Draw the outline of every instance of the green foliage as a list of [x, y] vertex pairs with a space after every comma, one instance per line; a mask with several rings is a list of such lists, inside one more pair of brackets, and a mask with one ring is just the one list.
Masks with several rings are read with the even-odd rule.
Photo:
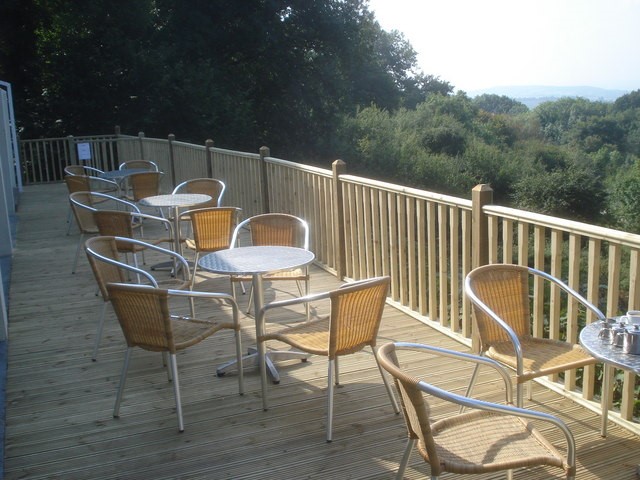
[[604, 207], [605, 196], [601, 180], [595, 173], [575, 165], [571, 165], [564, 169], [542, 170], [520, 178], [516, 183], [514, 197], [516, 207], [537, 212], [582, 221], [597, 220]]
[[634, 233], [640, 233], [640, 162], [637, 162], [632, 168], [626, 169], [621, 169], [610, 182], [611, 184], [609, 191], [609, 214], [615, 221], [615, 226], [620, 229]]
[[485, 111], [485, 112], [497, 114], [508, 114], [512, 115], [529, 112], [527, 105], [503, 95], [484, 94], [478, 96], [473, 99], [473, 103], [480, 109]]
[[[335, 155], [334, 136], [341, 116], [373, 103], [390, 110], [424, 101], [428, 92], [439, 91], [447, 95], [453, 88], [447, 83], [416, 70], [416, 52], [400, 33], [383, 31], [364, 0], [246, 0], [241, 2], [190, 0], [142, 0], [138, 2], [96, 0], [88, 3], [69, 0], [8, 0], [2, 4], [2, 19], [21, 19], [20, 26], [6, 21], [8, 28], [0, 31], [0, 70], [8, 81], [28, 80], [17, 89], [16, 104], [22, 130], [27, 137], [75, 135], [110, 132], [117, 123], [126, 132], [144, 131], [150, 136], [164, 136], [174, 132], [180, 139], [199, 142], [212, 137], [219, 146], [254, 151], [265, 143], [281, 156], [301, 156], [307, 161]], [[10, 55], [11, 38], [6, 35], [19, 33], [25, 40], [25, 56]], [[30, 78], [20, 74], [25, 62], [30, 66]]]
[[613, 104], [571, 97], [544, 103], [530, 111], [522, 103], [504, 96], [484, 95], [471, 99], [444, 80], [417, 70], [416, 52], [400, 32], [382, 30], [365, 0], [245, 0], [239, 3], [220, 0], [141, 0], [133, 3], [122, 0], [6, 0], [0, 3], [0, 76], [14, 84], [16, 111], [22, 138], [107, 133], [119, 124], [126, 133], [144, 132], [149, 136], [163, 137], [173, 132], [179, 139], [199, 143], [211, 137], [219, 147], [253, 151], [266, 144], [276, 156], [325, 165], [338, 157], [346, 161], [351, 172], [468, 198], [471, 188], [480, 182], [492, 185], [496, 202], [640, 232], [640, 173], [640, 90], [622, 96]]

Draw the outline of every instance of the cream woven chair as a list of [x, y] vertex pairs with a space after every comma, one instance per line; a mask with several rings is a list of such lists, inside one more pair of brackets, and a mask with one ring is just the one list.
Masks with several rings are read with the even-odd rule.
[[[240, 246], [240, 236], [243, 229], [248, 229], [250, 234], [250, 244], [256, 246], [288, 246], [309, 249], [309, 228], [307, 222], [297, 216], [281, 213], [269, 213], [254, 216], [247, 219], [238, 224], [234, 231], [232, 241], [232, 248]], [[309, 274], [308, 267], [287, 271], [276, 272], [264, 275], [264, 280], [273, 281], [283, 280], [296, 281], [299, 292], [301, 296], [309, 294]], [[243, 282], [251, 282], [252, 276], [231, 276], [234, 298], [236, 298], [235, 284], [241, 282], [244, 294], [244, 287]], [[251, 311], [253, 290], [251, 288], [247, 312]], [[307, 319], [310, 319], [309, 304], [305, 304]], [[304, 281], [304, 291], [300, 283]]]
[[211, 196], [212, 200], [209, 202], [198, 205], [198, 208], [217, 207], [222, 206], [222, 202], [226, 186], [224, 182], [220, 180], [211, 178], [197, 178], [182, 182], [173, 189], [173, 194], [187, 193], [192, 194], [205, 194]]
[[[125, 198], [134, 202], [138, 202], [144, 198], [159, 195], [161, 194], [161, 180], [164, 173], [156, 171], [149, 171], [147, 172], [137, 173], [127, 176], [126, 179], [128, 192], [126, 193]], [[166, 218], [165, 214], [161, 207], [156, 209], [159, 216]]]
[[198, 262], [200, 255], [226, 249], [230, 247], [234, 229], [237, 224], [241, 209], [236, 207], [210, 207], [185, 211], [180, 214], [180, 221], [186, 218], [191, 219], [193, 234], [193, 238], [189, 238], [185, 239], [185, 246], [195, 252], [195, 257], [192, 277], [192, 289], [195, 282], [198, 266]]
[[[430, 466], [432, 480], [436, 480], [446, 472], [457, 474], [477, 474], [507, 470], [507, 478], [512, 478], [512, 470], [520, 467], [549, 466], [561, 468], [569, 480], [575, 477], [575, 442], [570, 430], [561, 420], [549, 414], [513, 407], [512, 402], [512, 387], [509, 375], [497, 362], [487, 358], [419, 344], [398, 342], [384, 344], [378, 351], [380, 365], [392, 375], [401, 398], [402, 408], [408, 432], [408, 440], [396, 478], [402, 479], [412, 451], [415, 445], [422, 457]], [[503, 379], [506, 396], [506, 405], [487, 402], [466, 397], [444, 390], [402, 370], [397, 353], [403, 350], [411, 351], [411, 364], [417, 364], [415, 353], [437, 356], [473, 363], [477, 366], [483, 365], [492, 368]], [[434, 421], [429, 414], [434, 409], [431, 396], [435, 402], [439, 399], [471, 410]], [[562, 455], [529, 421], [551, 423], [553, 436], [562, 439], [566, 445], [566, 455]], [[430, 371], [427, 365], [421, 363], [425, 372]]]
[[[595, 314], [599, 320], [606, 320], [605, 315], [578, 293], [556, 278], [544, 272], [525, 266], [505, 264], [494, 264], [476, 268], [467, 275], [465, 282], [465, 292], [473, 307], [474, 326], [479, 337], [481, 355], [485, 355], [515, 370], [516, 378], [517, 406], [523, 407], [523, 384], [535, 378], [594, 364], [598, 362], [578, 345], [564, 341], [533, 337], [531, 333], [530, 284], [535, 279], [547, 282], [565, 292], [573, 300]], [[477, 368], [468, 387], [470, 393], [476, 378]], [[606, 396], [603, 396], [602, 409], [606, 414]]]
[[[103, 330], [107, 305], [110, 301], [109, 293], [107, 287], [107, 283], [124, 283], [128, 281], [131, 273], [135, 273], [137, 283], [148, 284], [157, 288], [168, 288], [181, 290], [190, 288], [190, 280], [188, 276], [188, 265], [185, 259], [175, 252], [131, 238], [127, 238], [111, 236], [96, 236], [88, 239], [85, 243], [85, 251], [103, 300], [103, 306], [98, 320], [96, 336], [91, 360], [96, 361]], [[171, 277], [160, 280], [147, 271], [129, 265], [120, 258], [121, 249], [134, 250], [134, 245], [142, 250], [150, 250], [165, 257], [182, 264], [183, 278]], [[193, 305], [191, 314], [194, 316]]]
[[[106, 288], [127, 343], [127, 348], [114, 409], [114, 417], [118, 418], [124, 390], [128, 368], [132, 351], [135, 347], [150, 351], [167, 353], [169, 357], [170, 376], [172, 380], [178, 420], [178, 429], [181, 433], [184, 429], [176, 353], [196, 344], [222, 330], [229, 329], [235, 331], [235, 346], [238, 370], [239, 394], [244, 394], [244, 382], [242, 364], [242, 353], [239, 317], [237, 305], [231, 295], [218, 293], [160, 289], [149, 286], [109, 283]], [[217, 321], [196, 319], [170, 314], [170, 298], [202, 298], [226, 302], [232, 307], [233, 315], [231, 320]]]
[[[74, 273], [81, 247], [86, 236], [93, 234], [133, 238], [137, 236], [143, 239], [144, 235], [143, 221], [152, 221], [161, 223], [170, 233], [168, 237], [152, 238], [144, 238], [145, 242], [156, 245], [162, 243], [172, 243], [172, 224], [164, 218], [143, 214], [136, 205], [130, 202], [103, 194], [90, 192], [77, 192], [70, 195], [70, 201], [78, 223], [82, 223], [84, 232], [80, 239], [73, 268]], [[137, 253], [142, 253], [144, 263], [144, 248], [137, 245], [123, 245], [120, 253], [132, 254], [135, 266], [138, 266]]]
[[332, 441], [333, 410], [333, 398], [334, 384], [339, 385], [338, 357], [358, 352], [367, 346], [371, 348], [383, 381], [395, 412], [399, 414], [399, 409], [393, 393], [378, 362], [376, 348], [376, 340], [387, 296], [390, 281], [390, 277], [378, 277], [344, 285], [336, 290], [283, 301], [273, 302], [264, 307], [264, 312], [270, 310], [323, 299], [330, 299], [331, 307], [330, 317], [297, 323], [290, 327], [271, 332], [265, 331], [264, 315], [258, 315], [263, 320], [258, 327], [261, 332], [258, 336], [258, 349], [261, 360], [260, 364], [263, 402], [263, 409], [267, 410], [267, 365], [266, 342], [270, 340], [278, 340], [304, 352], [328, 357], [327, 425], [326, 434], [327, 443]]
[[[64, 178], [68, 191], [69, 195], [78, 192], [92, 192], [103, 193], [111, 196], [120, 197], [121, 192], [118, 184], [113, 181], [85, 175], [67, 174]], [[72, 224], [73, 214], [71, 206], [70, 206], [67, 219], [68, 226], [67, 231], [67, 235], [69, 235], [71, 230]]]
[[[198, 208], [218, 207], [222, 206], [222, 202], [226, 186], [223, 181], [211, 178], [197, 178], [185, 181], [176, 186], [172, 192], [172, 194], [180, 194], [184, 193], [189, 194], [202, 194], [209, 195], [212, 199], [208, 202], [198, 204]], [[191, 220], [189, 216], [182, 216], [181, 221], [186, 222], [190, 225]], [[189, 235], [191, 232], [189, 229]]]
[[134, 169], [145, 169], [149, 171], [153, 171], [158, 172], [159, 168], [155, 162], [148, 160], [143, 160], [131, 160], [123, 162], [118, 166], [119, 170]]
[[[138, 266], [137, 254], [142, 253], [142, 263], [146, 264], [145, 254], [146, 244], [150, 244], [157, 245], [165, 243], [173, 246], [173, 231], [171, 222], [163, 218], [137, 212], [133, 212], [110, 210], [96, 210], [94, 213], [94, 219], [100, 235], [107, 236], [113, 236], [129, 238], [138, 238], [144, 241], [144, 244], [126, 243], [118, 242], [119, 252], [132, 255], [135, 267]], [[167, 236], [154, 237], [144, 236], [143, 223], [152, 221], [162, 224], [169, 233]], [[139, 236], [134, 232], [139, 231]]]
[[81, 249], [84, 244], [85, 239], [90, 236], [99, 234], [100, 230], [96, 222], [94, 215], [98, 208], [107, 208], [120, 209], [124, 211], [140, 212], [135, 205], [116, 197], [98, 192], [80, 191], [69, 194], [70, 210], [73, 214], [80, 231], [80, 235], [72, 268], [72, 273], [75, 273]]
[[69, 165], [64, 168], [65, 175], [81, 175], [97, 177], [104, 173], [104, 171], [96, 168], [84, 165]]

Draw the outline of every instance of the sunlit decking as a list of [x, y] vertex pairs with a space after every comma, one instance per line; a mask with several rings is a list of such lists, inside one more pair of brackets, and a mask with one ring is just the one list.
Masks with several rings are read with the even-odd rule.
[[[5, 463], [5, 479], [126, 479], [393, 479], [406, 442], [402, 416], [394, 415], [370, 353], [351, 355], [341, 360], [341, 384], [335, 399], [334, 442], [325, 443], [326, 359], [313, 357], [306, 363], [280, 363], [281, 384], [269, 386], [270, 410], [262, 411], [258, 371], [246, 369], [246, 395], [238, 396], [236, 376], [215, 377], [215, 366], [234, 356], [232, 335], [218, 335], [178, 355], [185, 425], [185, 433], [178, 434], [172, 392], [158, 354], [135, 351], [119, 419], [111, 417], [124, 350], [123, 339], [111, 309], [97, 363], [90, 360], [96, 321], [102, 303], [84, 256], [75, 275], [70, 273], [78, 235], [66, 236], [67, 193], [63, 184], [28, 186], [21, 198], [17, 243], [11, 279]], [[577, 443], [578, 479], [634, 479], [640, 458], [640, 437], [611, 422], [607, 439], [599, 437], [599, 415], [535, 383], [533, 400], [525, 406], [560, 416], [570, 426]], [[379, 337], [380, 343], [390, 340], [416, 341], [466, 351], [463, 345], [387, 305]], [[413, 363], [408, 367], [450, 390], [464, 391], [470, 372], [448, 362]], [[337, 287], [339, 280], [316, 266], [312, 270], [312, 292]], [[503, 396], [491, 377], [482, 378], [475, 391], [480, 398], [501, 401]], [[515, 472], [514, 478], [538, 479], [559, 478], [557, 471], [538, 468]], [[198, 285], [200, 289], [229, 292], [229, 281], [213, 274]], [[426, 478], [430, 469], [415, 453], [405, 478]], [[268, 287], [265, 299], [286, 298], [296, 287], [283, 282]], [[254, 335], [253, 317], [243, 316], [243, 347], [253, 344]], [[438, 415], [454, 414], [454, 409], [438, 403]], [[299, 317], [302, 311], [283, 312], [283, 319]], [[503, 472], [469, 478], [504, 478]], [[312, 313], [322, 313], [322, 305], [316, 305]], [[550, 437], [562, 447], [559, 436]]]

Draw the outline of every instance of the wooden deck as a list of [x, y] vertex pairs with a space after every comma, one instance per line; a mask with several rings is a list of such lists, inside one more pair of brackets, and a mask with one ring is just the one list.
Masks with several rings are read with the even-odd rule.
[[[360, 353], [341, 360], [341, 386], [336, 393], [333, 444], [325, 443], [326, 360], [314, 357], [306, 363], [281, 363], [282, 382], [269, 388], [270, 410], [262, 411], [258, 372], [246, 369], [246, 395], [238, 396], [236, 375], [216, 378], [214, 366], [232, 357], [233, 344], [231, 335], [216, 336], [178, 355], [185, 424], [184, 434], [177, 431], [172, 391], [157, 354], [135, 351], [119, 419], [112, 418], [113, 403], [123, 356], [123, 339], [111, 310], [97, 363], [90, 358], [101, 299], [95, 296], [95, 281], [83, 256], [76, 275], [70, 273], [78, 236], [66, 236], [67, 199], [63, 184], [26, 187], [20, 203], [17, 247], [13, 265], [10, 298], [10, 328], [5, 456], [5, 478], [10, 479], [351, 479], [393, 479], [405, 445], [403, 418], [394, 415], [370, 353]], [[535, 384], [534, 400], [526, 406], [558, 415], [567, 422], [577, 441], [578, 479], [636, 479], [636, 464], [640, 463], [640, 438], [611, 422], [607, 439], [599, 437], [599, 415]], [[379, 341], [394, 340], [416, 341], [462, 350], [466, 348], [388, 305], [382, 325]], [[450, 362], [413, 363], [411, 368], [451, 388], [464, 389], [469, 375]], [[312, 291], [321, 291], [339, 285], [335, 278], [315, 266], [312, 271]], [[555, 471], [538, 468], [515, 472], [515, 478], [537, 479], [560, 478]], [[426, 478], [429, 468], [414, 454], [405, 478]], [[476, 392], [484, 398], [502, 400], [490, 379], [483, 378]], [[228, 280], [213, 276], [199, 284], [201, 289], [228, 291]], [[253, 318], [246, 316], [243, 320], [243, 346], [251, 345], [254, 334]], [[289, 286], [283, 281], [267, 291], [267, 300], [288, 297]], [[505, 478], [503, 473], [468, 478]], [[303, 315], [299, 312], [282, 312], [286, 318]], [[439, 405], [442, 415], [452, 411]], [[317, 305], [313, 313], [322, 312], [323, 305]]]

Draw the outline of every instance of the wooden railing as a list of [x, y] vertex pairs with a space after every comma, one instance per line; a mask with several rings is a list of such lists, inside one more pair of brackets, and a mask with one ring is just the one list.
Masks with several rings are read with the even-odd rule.
[[[186, 179], [200, 177], [220, 178], [226, 182], [225, 204], [242, 208], [244, 218], [267, 211], [286, 212], [305, 218], [311, 226], [311, 247], [319, 264], [341, 278], [359, 279], [376, 275], [391, 275], [390, 301], [405, 312], [470, 346], [474, 346], [470, 306], [463, 296], [463, 279], [474, 266], [496, 262], [514, 263], [536, 267], [564, 280], [611, 317], [640, 307], [640, 236], [623, 232], [509, 208], [492, 205], [492, 190], [486, 185], [480, 185], [471, 192], [471, 200], [443, 195], [347, 174], [347, 165], [339, 159], [328, 170], [272, 157], [265, 146], [257, 154], [217, 149], [210, 140], [202, 146], [179, 142], [171, 135], [166, 140], [145, 138], [142, 133], [137, 136], [122, 135], [23, 141], [22, 149], [24, 184], [60, 180], [64, 165], [77, 162], [72, 146], [79, 142], [91, 142], [93, 156], [90, 163], [99, 168], [114, 168], [117, 163], [137, 158], [152, 159], [165, 173], [163, 188], [167, 191]], [[534, 335], [576, 341], [580, 327], [595, 319], [573, 315], [576, 307], [557, 291], [546, 292], [536, 289], [533, 296], [533, 310], [539, 314], [533, 328]], [[583, 373], [570, 372], [559, 382], [555, 377], [545, 381], [550, 387], [581, 399], [597, 411], [593, 398], [598, 392], [600, 367], [585, 369]], [[636, 375], [621, 372], [617, 377], [620, 414], [611, 415], [615, 421], [633, 421]]]

